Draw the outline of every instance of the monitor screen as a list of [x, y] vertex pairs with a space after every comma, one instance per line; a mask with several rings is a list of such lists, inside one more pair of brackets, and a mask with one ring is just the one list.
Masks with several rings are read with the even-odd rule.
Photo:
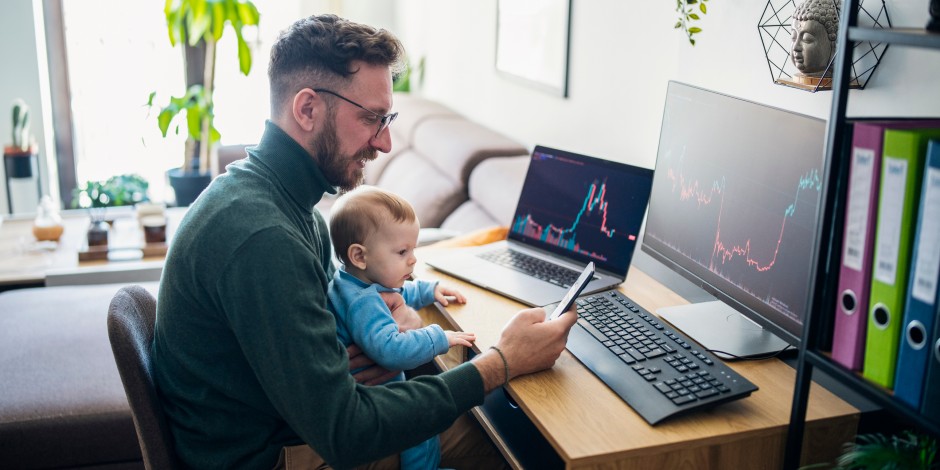
[[826, 121], [670, 81], [665, 104], [651, 198], [642, 249], [709, 292], [728, 305], [792, 345], [799, 342], [813, 274], [812, 259], [821, 194], [826, 132]]
[[625, 277], [638, 239], [652, 184], [652, 170], [536, 145], [532, 155], [524, 186], [510, 227], [509, 238], [526, 241], [545, 250], [570, 256], [584, 263], [593, 261], [599, 268]]

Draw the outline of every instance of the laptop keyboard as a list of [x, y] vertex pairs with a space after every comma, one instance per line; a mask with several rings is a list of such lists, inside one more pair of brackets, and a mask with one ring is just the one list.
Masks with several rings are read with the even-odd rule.
[[629, 298], [615, 290], [582, 297], [577, 300], [579, 316], [578, 325], [572, 329], [567, 346], [570, 352], [591, 370], [650, 424], [656, 424], [666, 418], [696, 409], [745, 397], [757, 390], [756, 386], [686, 337], [633, 303]]
[[502, 248], [479, 254], [482, 259], [519, 271], [536, 278], [565, 288], [570, 287], [577, 279], [580, 272], [535, 257], [509, 248]]

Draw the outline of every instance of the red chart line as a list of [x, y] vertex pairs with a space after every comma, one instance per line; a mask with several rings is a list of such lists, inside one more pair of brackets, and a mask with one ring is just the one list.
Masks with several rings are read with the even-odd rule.
[[709, 270], [716, 272], [716, 258], [720, 260], [720, 264], [724, 264], [739, 256], [743, 256], [747, 265], [759, 272], [764, 272], [772, 269], [776, 262], [785, 232], [787, 219], [795, 214], [796, 206], [800, 193], [806, 189], [821, 190], [821, 183], [818, 172], [814, 169], [802, 176], [798, 184], [794, 202], [785, 209], [781, 222], [778, 237], [772, 258], [766, 263], [762, 263], [751, 256], [751, 239], [749, 238], [742, 244], [727, 246], [721, 239], [721, 222], [724, 206], [725, 182], [724, 178], [714, 181], [709, 189], [703, 190], [697, 180], [687, 183], [684, 174], [677, 175], [671, 167], [667, 172], [667, 177], [673, 182], [673, 193], [678, 187], [680, 201], [695, 201], [699, 208], [710, 205], [715, 195], [719, 196], [719, 208], [713, 249], [709, 263]]

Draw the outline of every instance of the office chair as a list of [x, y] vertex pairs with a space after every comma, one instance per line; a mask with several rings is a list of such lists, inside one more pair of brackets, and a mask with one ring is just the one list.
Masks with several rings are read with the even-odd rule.
[[145, 466], [148, 470], [179, 468], [178, 463], [172, 449], [169, 429], [155, 387], [151, 359], [151, 346], [153, 341], [156, 311], [156, 300], [148, 291], [137, 285], [122, 287], [112, 299], [108, 312], [108, 332], [112, 350], [130, 407]]

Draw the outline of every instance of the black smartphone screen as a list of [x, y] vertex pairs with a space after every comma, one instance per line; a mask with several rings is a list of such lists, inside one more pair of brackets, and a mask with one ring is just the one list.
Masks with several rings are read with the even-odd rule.
[[575, 283], [569, 289], [554, 311], [549, 317], [550, 320], [554, 320], [562, 314], [570, 309], [579, 295], [593, 278], [595, 267], [593, 262], [589, 262], [584, 269]]

